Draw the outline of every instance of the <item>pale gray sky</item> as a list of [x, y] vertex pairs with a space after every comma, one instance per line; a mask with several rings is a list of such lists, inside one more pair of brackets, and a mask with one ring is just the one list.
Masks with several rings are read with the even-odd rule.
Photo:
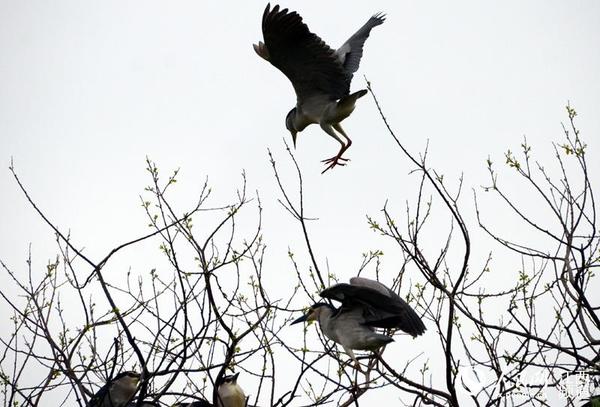
[[[138, 197], [149, 180], [145, 171], [145, 156], [152, 158], [165, 173], [180, 167], [179, 207], [192, 203], [206, 176], [215, 191], [214, 205], [227, 202], [241, 184], [240, 172], [246, 170], [251, 191], [259, 190], [264, 208], [264, 233], [269, 249], [269, 272], [273, 282], [283, 284], [292, 276], [287, 258], [288, 245], [301, 257], [304, 253], [297, 225], [275, 201], [279, 197], [266, 151], [270, 147], [281, 166], [290, 168], [281, 138], [291, 142], [283, 121], [296, 99], [290, 84], [279, 71], [255, 55], [251, 44], [263, 38], [259, 27], [265, 2], [43, 1], [1, 1], [0, 6], [0, 163], [0, 226], [0, 258], [17, 270], [23, 267], [29, 242], [33, 244], [34, 260], [41, 266], [56, 253], [50, 231], [26, 203], [7, 169], [11, 156], [21, 178], [42, 210], [96, 259], [118, 244], [148, 231]], [[488, 156], [501, 167], [506, 149], [516, 150], [525, 135], [539, 157], [551, 161], [551, 141], [561, 141], [561, 121], [566, 121], [565, 105], [569, 100], [579, 114], [577, 123], [593, 157], [600, 156], [600, 2], [508, 1], [497, 3], [474, 1], [436, 2], [373, 1], [369, 2], [330, 1], [326, 2], [282, 2], [302, 15], [309, 27], [335, 49], [376, 11], [388, 13], [386, 22], [372, 31], [352, 90], [366, 87], [362, 75], [367, 74], [397, 135], [415, 154], [430, 142], [430, 163], [453, 183], [462, 172], [465, 176], [464, 206], [468, 221], [474, 226], [470, 189], [486, 183], [485, 161]], [[387, 198], [402, 219], [405, 200], [413, 200], [417, 177], [407, 175], [412, 168], [386, 132], [369, 95], [359, 101], [355, 113], [343, 123], [354, 144], [347, 153], [351, 163], [322, 175], [321, 159], [333, 156], [339, 145], [314, 125], [299, 134], [296, 155], [304, 174], [308, 215], [320, 218], [311, 227], [317, 254], [344, 280], [355, 274], [362, 252], [381, 247], [393, 250], [391, 245], [367, 229], [365, 214], [377, 215]], [[474, 266], [480, 265], [491, 246], [484, 240], [475, 242]], [[137, 253], [119, 257], [122, 266], [143, 269]], [[600, 159], [590, 159], [592, 177], [600, 173]], [[512, 221], [497, 225], [514, 234]], [[286, 171], [286, 179], [292, 184], [294, 172]], [[510, 185], [510, 172], [503, 169], [503, 175]], [[492, 218], [497, 208], [491, 206], [488, 215]]]

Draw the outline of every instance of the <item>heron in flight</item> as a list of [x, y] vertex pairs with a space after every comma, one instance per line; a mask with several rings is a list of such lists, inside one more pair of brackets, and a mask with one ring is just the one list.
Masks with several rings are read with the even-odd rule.
[[364, 44], [370, 33], [371, 29], [383, 23], [386, 16], [380, 13], [373, 16], [337, 50], [333, 50], [318, 36], [310, 31], [298, 13], [282, 9], [277, 5], [271, 9], [268, 3], [263, 14], [262, 27], [264, 42], [252, 45], [259, 56], [268, 61], [286, 75], [293, 85], [297, 98], [296, 106], [286, 115], [286, 127], [290, 131], [295, 148], [297, 134], [311, 124], [318, 123], [325, 132], [339, 142], [341, 146], [339, 152], [333, 157], [323, 160], [326, 166], [324, 172], [338, 165], [344, 166], [348, 160], [341, 156], [349, 148], [352, 142], [339, 124], [352, 113], [355, 107], [356, 100], [368, 93], [365, 89], [350, 93], [350, 84], [354, 73], [358, 70], [363, 51]]
[[342, 346], [344, 350], [355, 362], [356, 366], [360, 368], [353, 350], [369, 350], [374, 351], [393, 341], [392, 337], [375, 331], [375, 328], [398, 329], [415, 337], [424, 333], [426, 328], [420, 318], [412, 308], [393, 291], [378, 281], [360, 277], [350, 278], [350, 284], [342, 283], [333, 285], [320, 293], [321, 297], [341, 302], [341, 308], [336, 308], [328, 303], [319, 302], [311, 306], [307, 313], [293, 322], [294, 324], [306, 321], [318, 320], [321, 329], [325, 336]]

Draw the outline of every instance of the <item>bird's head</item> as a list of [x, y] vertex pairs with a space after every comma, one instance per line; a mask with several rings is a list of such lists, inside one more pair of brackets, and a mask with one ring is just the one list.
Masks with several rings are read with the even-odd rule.
[[296, 113], [296, 107], [295, 107], [289, 111], [286, 117], [286, 127], [291, 134], [293, 139], [294, 149], [296, 146], [296, 142], [298, 130], [296, 128], [294, 124], [294, 120]]
[[320, 302], [312, 305], [306, 313], [302, 316], [291, 323], [293, 325], [302, 322], [307, 322], [311, 321], [318, 320], [321, 313], [326, 309], [331, 310], [332, 306], [327, 303]]
[[128, 371], [120, 373], [114, 377], [113, 382], [118, 382], [131, 387], [137, 387], [138, 384], [140, 380], [141, 376], [139, 373], [132, 371]]
[[227, 375], [222, 378], [217, 384], [217, 386], [228, 385], [233, 385], [237, 384], [237, 379], [239, 375], [239, 372], [233, 375]]
[[138, 372], [127, 371], [117, 374], [110, 383], [109, 392], [109, 399], [114, 402], [110, 404], [120, 405], [124, 405], [133, 398], [134, 395], [137, 391], [141, 376]]
[[216, 405], [222, 407], [240, 407], [247, 406], [247, 398], [241, 386], [237, 385], [237, 380], [239, 373], [223, 377], [215, 383], [217, 386], [217, 394], [218, 396]]

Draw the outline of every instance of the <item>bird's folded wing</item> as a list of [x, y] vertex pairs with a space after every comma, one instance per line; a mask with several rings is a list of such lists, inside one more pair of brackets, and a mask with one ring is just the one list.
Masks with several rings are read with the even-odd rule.
[[393, 312], [379, 308], [370, 307], [365, 308], [364, 315], [365, 320], [364, 324], [370, 326], [380, 328], [399, 329], [413, 336], [417, 336], [423, 334], [426, 329], [422, 321], [413, 309], [405, 302], [402, 299], [402, 304], [397, 306], [395, 311]]
[[293, 84], [299, 102], [315, 96], [328, 95], [332, 100], [336, 100], [348, 94], [351, 76], [348, 75], [332, 49], [316, 35], [310, 32], [300, 16], [295, 12], [290, 12], [286, 9], [280, 10], [278, 5], [271, 10], [268, 4], [263, 15], [262, 27], [265, 45], [267, 49], [269, 62], [285, 74]]
[[110, 383], [107, 383], [98, 390], [92, 397], [88, 402], [87, 406], [89, 407], [93, 407], [100, 406], [102, 402], [108, 393], [110, 387]]
[[414, 336], [422, 334], [425, 330], [425, 326], [414, 310], [402, 299], [395, 293], [382, 284], [373, 280], [352, 278], [351, 284], [339, 283], [324, 290], [319, 294], [323, 297], [342, 302], [341, 312], [359, 307], [363, 309], [364, 323], [369, 326], [383, 328], [397, 328]]

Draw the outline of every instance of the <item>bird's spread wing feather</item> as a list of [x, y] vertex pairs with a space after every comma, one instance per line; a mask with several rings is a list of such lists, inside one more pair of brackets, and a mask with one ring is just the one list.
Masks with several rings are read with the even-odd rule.
[[335, 53], [329, 46], [316, 35], [310, 32], [307, 26], [296, 12], [291, 12], [286, 9], [281, 10], [277, 4], [272, 10], [268, 4], [263, 15], [262, 27], [266, 51], [261, 52], [255, 47], [260, 55], [285, 74], [292, 83], [296, 92], [299, 103], [309, 98], [317, 96], [326, 96], [332, 100], [336, 100], [348, 94], [350, 85], [351, 75], [348, 75]]
[[385, 14], [378, 13], [373, 16], [354, 34], [339, 48], [335, 52], [340, 61], [343, 65], [345, 70], [350, 76], [358, 70], [363, 51], [363, 47], [366, 40], [369, 36], [371, 29], [382, 24], [385, 20]]
[[379, 282], [363, 278], [352, 278], [351, 284], [339, 283], [324, 290], [319, 294], [325, 298], [333, 299], [342, 303], [341, 312], [359, 307], [363, 309], [364, 323], [369, 326], [381, 328], [396, 328], [415, 336], [422, 334], [425, 330], [425, 326], [414, 310], [394, 292]]

